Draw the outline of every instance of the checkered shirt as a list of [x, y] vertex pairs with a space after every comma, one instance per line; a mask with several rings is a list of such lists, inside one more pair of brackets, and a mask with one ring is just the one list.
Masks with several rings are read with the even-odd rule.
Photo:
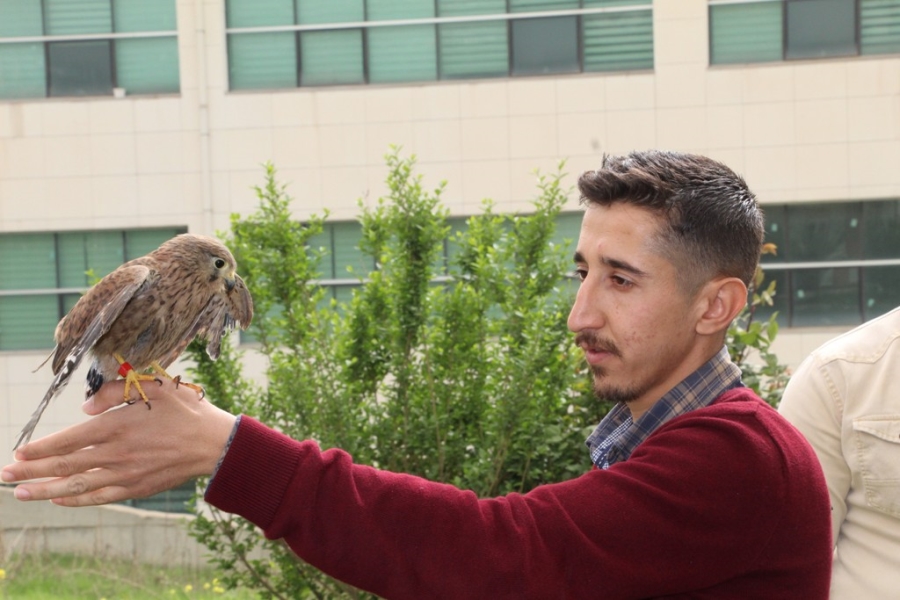
[[600, 423], [586, 441], [593, 462], [598, 468], [606, 469], [617, 462], [627, 460], [638, 445], [663, 424], [677, 416], [709, 405], [720, 395], [730, 389], [742, 386], [740, 368], [730, 361], [727, 349], [724, 345], [715, 356], [683, 380], [658, 400], [637, 422], [633, 422], [630, 411], [625, 403], [618, 403]]

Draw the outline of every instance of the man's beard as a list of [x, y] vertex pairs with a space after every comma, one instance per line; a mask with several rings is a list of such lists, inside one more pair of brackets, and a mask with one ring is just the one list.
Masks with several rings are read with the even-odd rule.
[[[636, 386], [628, 387], [619, 387], [606, 384], [607, 369], [599, 365], [589, 365], [593, 376], [593, 387], [595, 395], [599, 400], [614, 403], [627, 403], [640, 397], [646, 390]], [[622, 358], [621, 352], [612, 341], [604, 338], [592, 331], [588, 330], [576, 334], [575, 343], [579, 346], [606, 352], [618, 358]]]
[[599, 400], [612, 403], [627, 403], [636, 399], [642, 395], [643, 391], [636, 387], [621, 387], [609, 385], [605, 382], [606, 374], [606, 368], [599, 366], [590, 366], [593, 377], [593, 390], [595, 395]]

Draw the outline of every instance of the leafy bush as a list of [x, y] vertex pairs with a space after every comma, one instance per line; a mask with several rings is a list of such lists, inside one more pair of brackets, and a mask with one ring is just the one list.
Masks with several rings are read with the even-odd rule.
[[[562, 274], [570, 269], [570, 255], [552, 240], [557, 215], [566, 201], [562, 172], [540, 177], [531, 215], [496, 214], [488, 201], [480, 214], [469, 219], [465, 230], [451, 235], [440, 199], [443, 185], [428, 192], [413, 173], [414, 160], [401, 158], [396, 151], [387, 156], [389, 194], [373, 208], [361, 208], [362, 241], [359, 249], [377, 264], [347, 304], [329, 300], [317, 280], [325, 250], [311, 245], [328, 215], [313, 217], [302, 224], [291, 217], [290, 198], [276, 181], [274, 168], [267, 164], [265, 186], [257, 189], [259, 210], [247, 218], [232, 216], [230, 232], [224, 236], [253, 292], [257, 312], [252, 331], [267, 362], [265, 387], [252, 382], [242, 373], [240, 352], [226, 343], [218, 362], [211, 362], [200, 347], [193, 344], [189, 352], [197, 365], [193, 377], [223, 409], [252, 415], [296, 439], [315, 438], [321, 446], [347, 449], [357, 463], [416, 474], [490, 496], [529, 490], [540, 484], [573, 478], [590, 467], [583, 440], [609, 408], [594, 399], [589, 374], [565, 322], [573, 299]], [[265, 598], [369, 598], [303, 564], [281, 543], [268, 542], [245, 520], [204, 506], [192, 526], [194, 535], [211, 550], [226, 585], [254, 588]], [[759, 347], [765, 336], [732, 335], [747, 347]], [[455, 251], [449, 264], [442, 264], [442, 248], [449, 239]]]
[[[556, 218], [566, 199], [561, 173], [538, 179], [539, 194], [529, 216], [496, 214], [489, 202], [462, 232], [450, 236], [446, 209], [439, 204], [442, 188], [426, 191], [412, 171], [413, 161], [392, 153], [387, 158], [389, 195], [370, 209], [361, 208], [362, 251], [378, 265], [348, 303], [329, 302], [317, 281], [324, 250], [310, 246], [326, 217], [314, 216], [302, 224], [291, 217], [290, 200], [268, 164], [258, 212], [247, 218], [232, 217], [230, 234], [224, 236], [253, 292], [257, 313], [252, 332], [268, 362], [265, 386], [256, 385], [242, 374], [240, 354], [230, 346], [212, 363], [198, 346], [190, 349], [197, 366], [193, 377], [222, 408], [252, 415], [298, 439], [315, 438], [322, 447], [342, 447], [359, 463], [416, 474], [488, 495], [528, 490], [540, 484], [572, 478], [588, 468], [583, 439], [606, 410], [592, 399], [588, 377], [565, 324], [571, 301], [563, 274], [572, 260], [561, 245], [552, 243]], [[193, 525], [195, 535], [213, 551], [227, 585], [253, 587], [266, 598], [359, 597], [358, 593], [302, 564], [283, 546], [265, 541], [242, 519], [204, 508]], [[442, 264], [443, 248], [449, 238], [456, 251], [448, 264]], [[266, 559], [252, 558], [263, 545]]]
[[[729, 329], [726, 339], [732, 361], [742, 368], [742, 381], [773, 407], [777, 407], [789, 378], [787, 367], [779, 362], [771, 347], [778, 333], [777, 313], [773, 313], [764, 321], [756, 320], [756, 314], [761, 306], [772, 306], [775, 293], [775, 281], [771, 281], [764, 287], [764, 272], [759, 266], [749, 292], [750, 298], [747, 306], [735, 320]], [[777, 247], [773, 244], [764, 244], [762, 254], [775, 254]]]

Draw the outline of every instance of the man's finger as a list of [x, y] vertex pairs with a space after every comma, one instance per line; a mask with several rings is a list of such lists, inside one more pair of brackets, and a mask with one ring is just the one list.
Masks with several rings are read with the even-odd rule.
[[104, 464], [104, 457], [98, 453], [96, 448], [92, 447], [83, 449], [73, 453], [62, 455], [52, 455], [47, 457], [15, 463], [4, 468], [2, 472], [2, 481], [9, 483], [19, 482], [36, 479], [63, 477], [81, 472], [85, 472]]
[[[102, 503], [100, 499], [109, 497], [112, 491], [109, 487], [115, 482], [120, 480], [120, 474], [108, 469], [96, 469], [91, 471], [77, 473], [73, 475], [40, 481], [21, 484], [14, 489], [14, 496], [19, 500], [55, 500], [63, 498], [81, 498], [80, 502], [86, 502], [78, 505], [86, 505], [92, 503]], [[124, 493], [124, 488], [117, 488], [120, 493]], [[116, 500], [105, 500], [108, 502]]]
[[133, 497], [129, 492], [127, 488], [116, 486], [109, 486], [87, 493], [76, 496], [55, 498], [51, 499], [54, 504], [67, 507], [74, 507], [95, 506], [117, 502], [129, 499]]
[[85, 401], [82, 406], [82, 411], [89, 415], [95, 416], [125, 403], [124, 392], [124, 380], [118, 380], [105, 384], [92, 396]]
[[15, 460], [20, 461], [30, 461], [52, 456], [71, 453], [84, 448], [90, 444], [90, 440], [98, 439], [98, 428], [109, 427], [108, 421], [101, 422], [94, 420], [90, 420], [64, 430], [52, 433], [37, 440], [32, 441], [18, 449], [15, 454]]

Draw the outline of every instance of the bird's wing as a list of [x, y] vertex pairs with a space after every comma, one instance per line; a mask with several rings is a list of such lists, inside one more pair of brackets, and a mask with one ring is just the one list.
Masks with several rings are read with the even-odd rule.
[[55, 334], [57, 344], [52, 365], [54, 374], [75, 355], [79, 361], [85, 352], [91, 348], [102, 335], [106, 333], [131, 299], [146, 284], [151, 273], [151, 268], [144, 264], [137, 264], [133, 261], [117, 269], [102, 279], [85, 293], [58, 325]]
[[52, 368], [55, 376], [48, 390], [19, 436], [14, 449], [28, 442], [42, 414], [51, 401], [64, 387], [86, 353], [110, 327], [134, 295], [147, 281], [151, 270], [148, 266], [129, 263], [107, 275], [84, 295], [58, 325], [55, 334], [57, 345], [54, 351]]
[[236, 326], [245, 329], [250, 325], [253, 315], [253, 305], [252, 298], [243, 280], [236, 274], [234, 288], [226, 294], [218, 294], [213, 296], [202, 311], [198, 315], [188, 332], [175, 348], [164, 357], [158, 361], [163, 368], [167, 368], [184, 350], [191, 341], [196, 337], [207, 340], [207, 353], [214, 360], [219, 357], [222, 336]]

